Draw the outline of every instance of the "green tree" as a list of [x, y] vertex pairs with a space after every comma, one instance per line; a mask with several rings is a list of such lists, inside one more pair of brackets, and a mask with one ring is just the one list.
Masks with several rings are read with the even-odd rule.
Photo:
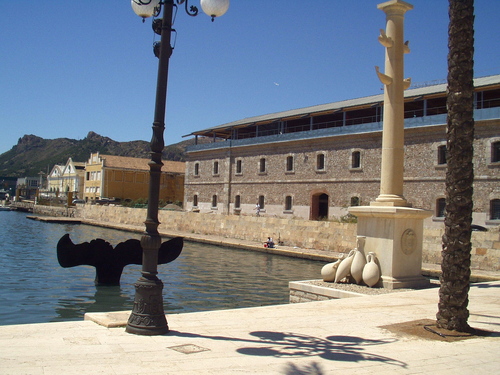
[[469, 312], [467, 308], [470, 278], [471, 231], [473, 201], [473, 150], [474, 128], [473, 110], [474, 88], [473, 80], [474, 28], [474, 0], [449, 0], [449, 51], [448, 55], [447, 136], [446, 210], [445, 217], [445, 231], [442, 241], [442, 271], [437, 318], [437, 327], [462, 332], [470, 331], [468, 323]]

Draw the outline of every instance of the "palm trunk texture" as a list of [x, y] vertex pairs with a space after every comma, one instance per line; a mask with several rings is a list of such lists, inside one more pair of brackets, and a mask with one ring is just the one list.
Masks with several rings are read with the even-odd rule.
[[442, 270], [437, 319], [437, 327], [462, 332], [471, 331], [468, 322], [469, 312], [467, 308], [470, 277], [471, 232], [473, 204], [473, 150], [474, 128], [473, 110], [474, 100], [473, 68], [474, 38], [474, 0], [449, 0], [449, 33], [447, 119], [447, 160], [445, 232], [442, 239]]

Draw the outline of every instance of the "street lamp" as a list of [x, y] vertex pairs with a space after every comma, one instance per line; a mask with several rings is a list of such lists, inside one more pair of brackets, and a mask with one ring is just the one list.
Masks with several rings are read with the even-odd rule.
[[[163, 165], [161, 160], [164, 143], [163, 135], [165, 127], [165, 116], [169, 58], [172, 54], [171, 35], [174, 17], [173, 8], [185, 3], [185, 10], [188, 15], [195, 17], [198, 13], [198, 9], [195, 5], [188, 8], [188, 0], [131, 0], [131, 4], [135, 13], [144, 19], [153, 16], [159, 16], [163, 7], [163, 19], [156, 19], [153, 23], [153, 28], [156, 33], [161, 35], [161, 41], [155, 45], [154, 50], [159, 60], [157, 81], [156, 98], [151, 146], [150, 176], [147, 215], [145, 222], [145, 232], [141, 239], [141, 245], [143, 252], [141, 277], [137, 281], [135, 285], [136, 292], [132, 312], [128, 320], [126, 331], [130, 333], [144, 335], [157, 335], [164, 334], [169, 331], [163, 307], [163, 284], [157, 276], [158, 254], [161, 243], [161, 238], [158, 231], [158, 211], [161, 169]], [[201, 0], [201, 7], [213, 20], [226, 12], [229, 6], [229, 0]]]

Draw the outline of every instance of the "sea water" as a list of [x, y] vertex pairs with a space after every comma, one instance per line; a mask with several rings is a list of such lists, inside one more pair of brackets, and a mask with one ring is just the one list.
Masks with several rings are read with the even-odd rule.
[[[140, 276], [141, 265], [127, 265], [122, 275], [120, 286], [94, 286], [95, 268], [88, 266], [61, 268], [57, 260], [56, 247], [58, 240], [68, 232], [72, 241], [76, 244], [102, 238], [114, 245], [131, 238], [140, 239], [140, 234], [80, 224], [57, 224], [26, 219], [27, 214], [14, 211], [0, 211], [0, 325], [77, 320], [81, 320], [86, 312], [98, 312], [132, 310], [135, 291], [134, 284]], [[282, 304], [288, 303], [289, 296], [288, 281], [318, 278], [324, 263], [281, 256], [185, 241], [183, 252], [174, 262], [158, 266], [158, 276], [164, 283], [163, 295], [165, 313], [176, 313]]]

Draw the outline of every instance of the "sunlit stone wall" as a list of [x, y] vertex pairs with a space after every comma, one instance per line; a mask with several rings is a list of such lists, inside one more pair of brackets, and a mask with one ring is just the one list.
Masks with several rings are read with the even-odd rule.
[[[352, 224], [324, 221], [316, 221], [268, 217], [263, 216], [259, 217], [243, 215], [222, 215], [176, 211], [159, 210], [160, 231], [166, 231], [219, 236], [223, 238], [230, 238], [241, 239], [259, 242], [264, 240], [271, 235], [275, 241], [282, 240], [286, 246], [315, 249], [346, 253], [355, 247], [356, 229], [356, 224]], [[473, 269], [500, 271], [500, 236], [499, 227], [492, 228], [487, 232], [472, 232], [472, 247], [471, 257]], [[142, 227], [146, 216], [146, 209], [91, 205], [82, 205], [76, 209], [75, 217], [102, 222]], [[443, 234], [443, 228], [424, 228], [423, 257], [423, 263], [439, 264], [441, 260], [441, 238]]]

